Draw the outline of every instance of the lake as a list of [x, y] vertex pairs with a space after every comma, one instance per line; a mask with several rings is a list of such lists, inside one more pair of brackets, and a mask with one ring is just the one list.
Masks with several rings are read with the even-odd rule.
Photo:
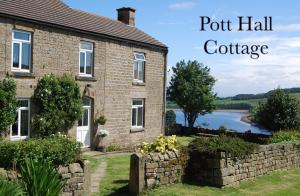
[[[253, 133], [258, 133], [263, 134], [270, 135], [270, 132], [262, 128], [241, 121], [241, 117], [247, 113], [245, 112], [221, 112], [217, 111], [219, 112], [212, 112], [211, 114], [207, 114], [203, 116], [200, 116], [196, 119], [195, 126], [200, 126], [204, 128], [213, 129], [217, 129], [221, 126], [225, 126], [227, 129], [231, 129], [236, 131], [239, 132], [244, 132], [249, 130]], [[176, 123], [184, 125], [185, 121], [184, 120], [184, 116], [183, 112], [179, 111], [176, 111]]]

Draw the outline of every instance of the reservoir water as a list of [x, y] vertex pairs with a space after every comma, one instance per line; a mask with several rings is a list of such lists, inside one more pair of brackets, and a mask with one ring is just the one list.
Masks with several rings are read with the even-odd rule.
[[[196, 127], [200, 126], [204, 128], [213, 129], [217, 129], [221, 126], [225, 126], [228, 129], [234, 130], [238, 132], [245, 132], [249, 130], [253, 133], [259, 133], [269, 135], [270, 133], [269, 131], [251, 124], [241, 121], [241, 117], [247, 113], [243, 112], [221, 112], [217, 111], [219, 112], [212, 112], [211, 114], [207, 114], [203, 116], [200, 116], [196, 119], [195, 126]], [[184, 125], [185, 123], [184, 116], [183, 112], [179, 111], [176, 111], [176, 123]]]

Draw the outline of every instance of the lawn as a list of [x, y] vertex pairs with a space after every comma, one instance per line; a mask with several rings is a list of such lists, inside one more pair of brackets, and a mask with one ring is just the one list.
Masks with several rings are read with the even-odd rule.
[[[191, 184], [177, 184], [165, 186], [161, 186], [155, 189], [145, 192], [144, 195], [154, 196], [159, 195], [163, 196], [168, 195], [173, 196], [206, 195], [210, 196], [219, 195], [276, 195], [281, 196], [287, 195], [290, 196], [295, 195], [299, 195], [300, 191], [300, 169], [294, 169], [294, 170], [279, 172], [275, 172], [270, 175], [259, 177], [252, 181], [247, 181], [243, 182], [239, 185], [232, 188], [226, 188], [222, 189], [204, 186], [200, 186]], [[100, 190], [100, 195], [106, 196], [107, 195], [128, 195], [128, 188], [130, 155], [122, 155], [118, 156], [117, 156], [103, 158], [102, 160], [107, 162], [106, 174], [101, 183]]]
[[282, 196], [286, 195], [290, 196], [295, 195], [295, 196], [300, 194], [300, 169], [296, 169], [285, 172], [275, 172], [270, 175], [266, 176], [259, 177], [252, 181], [247, 181], [243, 182], [239, 185], [232, 188], [226, 188], [222, 189], [209, 187], [205, 186], [200, 186], [184, 184], [178, 184], [166, 186], [162, 186], [158, 188], [151, 191], [147, 192], [147, 195], [154, 196], [160, 196], [167, 195], [174, 196], [205, 195], [209, 196], [230, 195], [259, 195]]
[[[206, 195], [210, 196], [227, 195], [263, 195], [282, 196], [286, 195], [291, 196], [300, 194], [300, 168], [288, 171], [282, 171], [274, 172], [270, 175], [259, 177], [251, 181], [245, 181], [234, 187], [221, 189], [205, 186], [201, 186], [187, 183], [185, 184], [180, 183], [178, 184], [163, 186], [158, 187], [152, 190], [147, 191], [142, 195], [157, 196], [173, 196]], [[101, 161], [106, 161], [107, 165], [105, 176], [101, 181], [100, 188], [100, 196], [113, 195], [129, 195], [128, 189], [130, 162], [130, 155], [115, 155], [113, 156], [90, 157], [86, 156], [84, 157], [91, 161], [92, 168], [94, 171]], [[186, 146], [197, 136], [191, 137], [179, 136], [178, 140], [182, 145]]]
[[102, 179], [100, 189], [100, 195], [106, 196], [107, 195], [128, 195], [129, 172], [130, 164], [130, 156], [128, 155], [122, 155], [118, 156], [108, 157], [104, 159], [107, 163], [106, 174], [104, 178]]

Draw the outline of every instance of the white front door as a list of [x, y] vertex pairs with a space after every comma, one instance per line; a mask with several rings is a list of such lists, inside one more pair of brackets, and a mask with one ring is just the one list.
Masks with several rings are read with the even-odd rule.
[[91, 133], [91, 100], [87, 98], [83, 98], [83, 113], [81, 119], [80, 118], [78, 122], [77, 133], [77, 141], [82, 143], [82, 147], [90, 147], [91, 141], [90, 137]]

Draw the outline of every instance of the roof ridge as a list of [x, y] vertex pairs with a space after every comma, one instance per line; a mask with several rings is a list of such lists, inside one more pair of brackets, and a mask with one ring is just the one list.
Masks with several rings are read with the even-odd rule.
[[16, 17], [21, 19], [45, 23], [46, 24], [57, 25], [60, 27], [65, 27], [91, 33], [95, 33], [99, 35], [108, 36], [112, 38], [124, 39], [126, 41], [132, 41], [137, 43], [144, 44], [166, 48], [167, 46], [138, 28], [134, 26], [127, 25], [120, 21], [85, 11], [73, 8], [68, 5], [61, 0], [0, 0], [0, 15], [7, 17]]

